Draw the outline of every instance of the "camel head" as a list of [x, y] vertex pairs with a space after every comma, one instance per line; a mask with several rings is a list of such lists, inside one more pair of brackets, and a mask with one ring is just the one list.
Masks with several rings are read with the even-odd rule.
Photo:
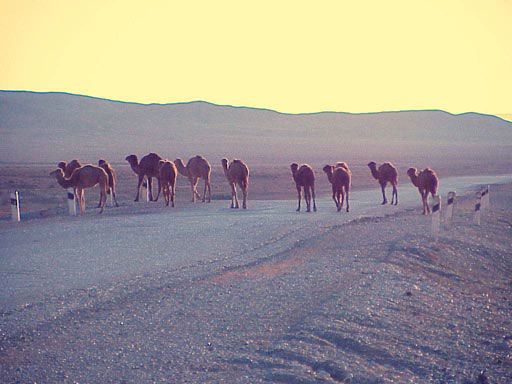
[[410, 178], [417, 177], [417, 169], [413, 167], [412, 167], [407, 170], [407, 174]]
[[221, 159], [221, 163], [223, 167], [223, 168], [227, 168], [229, 163], [229, 160], [227, 158], [223, 158]]
[[368, 163], [367, 166], [371, 169], [375, 169], [376, 167], [376, 162], [372, 161]]
[[57, 166], [62, 170], [65, 171], [67, 164], [65, 161], [60, 161], [62, 162], [59, 162]]
[[125, 159], [127, 161], [131, 164], [133, 163], [136, 164], [138, 163], [138, 159], [136, 155], [130, 154], [132, 155], [128, 155]]
[[158, 166], [159, 171], [163, 165], [167, 162], [169, 161], [166, 159], [161, 159], [160, 161], [159, 159]]
[[334, 168], [334, 166], [330, 165], [326, 165], [321, 169], [328, 175], [332, 175]]
[[296, 163], [292, 163], [290, 166], [292, 173], [295, 174], [297, 172], [298, 168], [298, 164]]
[[100, 168], [103, 164], [107, 163], [106, 160], [102, 159], [101, 158], [98, 162], [98, 166], [100, 166]]
[[57, 169], [51, 172], [50, 173], [49, 175], [53, 177], [59, 178], [60, 177], [64, 178], [64, 171], [60, 168]]

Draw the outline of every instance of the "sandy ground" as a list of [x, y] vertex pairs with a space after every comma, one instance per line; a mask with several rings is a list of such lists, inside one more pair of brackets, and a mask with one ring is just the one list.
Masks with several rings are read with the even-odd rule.
[[[144, 382], [309, 383], [390, 383], [512, 383], [512, 188], [511, 184], [492, 187], [492, 211], [483, 213], [483, 226], [472, 225], [473, 193], [466, 199], [459, 199], [452, 228], [444, 230], [437, 244], [429, 237], [430, 218], [419, 215], [418, 197], [405, 190], [400, 208], [366, 206], [368, 195], [354, 193], [353, 212], [344, 216], [331, 211], [326, 199], [318, 213], [271, 216], [272, 209], [293, 210], [295, 202], [261, 202], [254, 212], [236, 212], [214, 207], [213, 221], [219, 221], [219, 227], [204, 230], [205, 242], [190, 246], [185, 254], [156, 248], [152, 253], [169, 256], [173, 263], [152, 266], [134, 274], [133, 269], [70, 289], [67, 282], [60, 290], [58, 275], [45, 286], [16, 286], [11, 295], [25, 291], [23, 302], [3, 299], [0, 321], [0, 381], [8, 383], [49, 382], [89, 382], [136, 383]], [[128, 240], [142, 229], [150, 250], [152, 239], [169, 237], [168, 245], [172, 248], [173, 231], [187, 231], [187, 227], [157, 232], [155, 224], [165, 216], [170, 223], [174, 216], [151, 207], [145, 216], [126, 207], [101, 218], [92, 213], [81, 219], [59, 217], [22, 223], [24, 244], [13, 245], [13, 229], [7, 222], [1, 224], [3, 272], [6, 277], [6, 255], [24, 250], [51, 249], [52, 241], [95, 223], [126, 222], [126, 237], [115, 232], [110, 237], [135, 255], [140, 254]], [[87, 231], [87, 242], [54, 252], [55, 268], [66, 268], [64, 256], [70, 254], [69, 266], [82, 264], [85, 271], [91, 270], [91, 257], [111, 259], [110, 251], [94, 251], [94, 246], [105, 233]], [[231, 246], [220, 240], [215, 244], [210, 236], [240, 227], [239, 214], [257, 214], [250, 231], [239, 231]], [[203, 220], [197, 206], [183, 212], [191, 226]], [[17, 281], [37, 282], [37, 270], [3, 284], [7, 290]], [[111, 270], [123, 270], [122, 260], [116, 258]], [[127, 250], [126, 264], [137, 262]], [[52, 259], [52, 253], [40, 253], [45, 262]], [[378, 193], [372, 192], [372, 204]], [[37, 236], [38, 229], [47, 228]]]

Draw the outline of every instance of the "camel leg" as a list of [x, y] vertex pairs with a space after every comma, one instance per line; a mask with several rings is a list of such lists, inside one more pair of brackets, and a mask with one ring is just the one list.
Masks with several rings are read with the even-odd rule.
[[231, 193], [231, 204], [230, 208], [234, 209], [235, 207], [235, 196], [236, 192], [234, 183], [230, 183]]
[[246, 206], [247, 198], [247, 190], [248, 192], [247, 184], [246, 182], [242, 182], [241, 187], [243, 195], [243, 209], [247, 209], [247, 204]]
[[[395, 205], [398, 205], [398, 195], [397, 188], [396, 184], [393, 184], [393, 194]], [[392, 205], [393, 203], [393, 197], [392, 199]]]
[[300, 211], [301, 205], [301, 190], [300, 186], [297, 186], [298, 200], [298, 208], [295, 210], [298, 212]]
[[79, 188], [75, 191], [77, 191], [77, 196], [79, 203], [79, 207], [80, 215], [84, 214], [85, 212], [85, 200], [83, 194], [83, 189]]
[[385, 183], [381, 183], [381, 187], [383, 198], [383, 202], [380, 204], [384, 205], [387, 204], [387, 200], [386, 196], [385, 191], [386, 184]]
[[99, 214], [100, 214], [104, 211], [104, 207], [106, 204], [107, 197], [106, 196], [106, 189], [102, 189], [100, 193], [100, 209]]
[[337, 193], [333, 185], [332, 192], [332, 198], [335, 203], [337, 210], [339, 207], [339, 203]]
[[340, 212], [343, 207], [345, 200], [345, 192], [342, 187], [342, 189], [340, 191], [341, 196], [341, 200], [339, 208]]
[[119, 205], [117, 201], [115, 190], [114, 188], [111, 188], [112, 197], [115, 205], [117, 207], [119, 207]]
[[139, 200], [140, 189], [144, 178], [144, 175], [139, 175], [138, 177], [138, 181], [137, 192], [136, 197], [134, 201], [136, 202], [140, 201]]
[[314, 184], [312, 184], [311, 187], [311, 191], [313, 202], [313, 211], [316, 212], [317, 210], [316, 205], [315, 188]]
[[304, 197], [306, 202], [306, 206], [307, 206], [306, 212], [311, 212], [311, 196], [310, 191], [308, 186], [304, 186]]
[[237, 192], [236, 183], [233, 183], [233, 187], [235, 202], [235, 208], [238, 209], [239, 207], [239, 203], [237, 195]]
[[147, 176], [147, 185], [149, 197], [149, 201], [153, 201], [152, 186], [152, 177]]
[[212, 202], [211, 201], [211, 187], [210, 178], [208, 178], [207, 181], [208, 197], [208, 203]]
[[427, 191], [423, 191], [421, 192], [422, 196], [423, 212], [424, 215], [428, 214], [427, 213], [427, 206], [428, 208], [427, 201], [427, 194], [425, 192]]
[[161, 181], [159, 177], [157, 177], [158, 190], [157, 195], [154, 201], [157, 202], [161, 192], [162, 188], [162, 186]]
[[207, 180], [205, 177], [204, 182], [204, 188], [203, 193], [202, 202], [206, 202], [206, 198], [207, 186]]
[[346, 212], [349, 212], [349, 188], [345, 188], [346, 198]]
[[173, 185], [172, 183], [170, 187], [171, 197], [171, 206], [174, 207], [175, 207], [175, 202], [174, 204], [175, 196], [175, 183], [173, 183]]

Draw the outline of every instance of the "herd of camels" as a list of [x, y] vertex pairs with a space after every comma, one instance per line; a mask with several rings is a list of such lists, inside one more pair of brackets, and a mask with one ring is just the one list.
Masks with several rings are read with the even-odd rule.
[[[146, 177], [149, 201], [157, 201], [162, 191], [166, 205], [174, 207], [176, 182], [178, 173], [189, 179], [193, 202], [202, 197], [197, 190], [198, 179], [204, 179], [203, 202], [211, 202], [211, 187], [210, 182], [211, 166], [205, 158], [199, 155], [191, 158], [186, 165], [180, 158], [172, 162], [154, 153], [150, 153], [139, 160], [136, 155], [130, 155], [125, 158], [138, 178], [135, 201], [139, 201], [140, 187]], [[68, 163], [63, 161], [58, 164], [58, 169], [50, 173], [63, 188], [73, 188], [82, 215], [85, 211], [84, 189], [100, 185], [100, 198], [98, 206], [103, 213], [107, 194], [112, 194], [113, 203], [119, 207], [116, 197], [116, 177], [114, 169], [106, 160], [99, 160], [98, 165], [82, 165], [75, 159]], [[332, 196], [338, 212], [344, 207], [349, 213], [349, 195], [352, 173], [346, 163], [339, 162], [334, 165], [324, 165], [323, 170], [332, 186]], [[231, 208], [239, 208], [237, 186], [241, 189], [243, 196], [242, 208], [246, 210], [249, 179], [249, 167], [241, 160], [235, 159], [230, 163], [228, 159], [222, 158], [221, 163], [226, 177], [231, 189]], [[301, 198], [303, 194], [306, 205], [306, 211], [311, 213], [311, 201], [313, 205], [313, 211], [317, 211], [315, 197], [315, 175], [313, 169], [307, 164], [299, 165], [293, 162], [290, 166], [298, 196], [297, 212], [301, 210]], [[427, 199], [429, 194], [436, 195], [439, 181], [435, 172], [429, 168], [419, 171], [415, 168], [409, 168], [407, 174], [420, 193], [423, 206], [423, 214], [429, 214], [430, 210]], [[373, 161], [368, 164], [372, 176], [380, 183], [383, 199], [382, 204], [388, 204], [385, 190], [388, 183], [392, 186], [392, 205], [398, 205], [398, 172], [393, 164], [386, 162], [378, 166]], [[158, 181], [158, 195], [153, 200], [153, 177]]]

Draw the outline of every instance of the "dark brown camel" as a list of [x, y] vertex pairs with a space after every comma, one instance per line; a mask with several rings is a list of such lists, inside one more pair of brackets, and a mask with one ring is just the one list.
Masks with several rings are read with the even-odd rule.
[[349, 212], [349, 194], [351, 182], [351, 172], [346, 164], [342, 163], [337, 163], [337, 167], [330, 165], [325, 165], [322, 170], [327, 174], [328, 179], [332, 186], [332, 197], [335, 203], [338, 212], [341, 211], [346, 197], [346, 212]]
[[177, 170], [173, 162], [166, 160], [159, 160], [159, 170], [160, 180], [162, 187], [162, 193], [164, 197], [166, 207], [169, 206], [170, 201], [173, 208], [175, 205], [175, 190], [177, 175]]
[[242, 160], [234, 159], [230, 165], [228, 159], [224, 158], [221, 162], [225, 175], [231, 188], [231, 208], [239, 209], [239, 202], [237, 196], [236, 185], [238, 184], [242, 191], [243, 195], [243, 202], [242, 206], [244, 210], [247, 208], [246, 204], [247, 198], [249, 178], [249, 170], [246, 164]]
[[437, 193], [439, 182], [438, 178], [435, 172], [431, 169], [427, 168], [422, 171], [418, 172], [416, 168], [409, 168], [407, 173], [411, 180], [413, 185], [417, 187], [422, 199], [423, 209], [423, 214], [425, 215], [430, 213], [430, 209], [428, 203], [428, 195], [430, 192], [433, 198]]
[[298, 195], [298, 206], [297, 210], [299, 213], [301, 206], [301, 187], [304, 191], [304, 198], [306, 202], [307, 208], [307, 212], [311, 212], [311, 198], [313, 201], [313, 209], [316, 213], [315, 188], [315, 177], [313, 169], [308, 165], [304, 164], [299, 167], [297, 163], [292, 163], [290, 166], [292, 173], [293, 178], [296, 184], [297, 191]]
[[[116, 198], [116, 182], [117, 180], [115, 172], [113, 168], [109, 162], [101, 158], [98, 162], [98, 166], [104, 169], [108, 176], [108, 187], [107, 194], [111, 194], [114, 203], [116, 207], [119, 207], [119, 205]], [[100, 203], [98, 206], [99, 207]]]
[[[147, 179], [147, 184], [149, 196], [149, 201], [157, 201], [161, 191], [161, 184], [159, 178], [159, 161], [163, 159], [158, 155], [154, 153], [150, 153], [145, 156], [138, 163], [138, 159], [136, 155], [130, 155], [126, 157], [126, 161], [128, 161], [132, 169], [138, 176], [138, 181], [137, 192], [136, 196], [135, 201], [139, 201], [140, 188], [145, 176]], [[156, 199], [153, 200], [152, 187], [152, 179], [153, 177], [157, 179], [158, 183], [158, 191]]]
[[382, 205], [387, 204], [387, 200], [385, 192], [385, 188], [389, 182], [392, 186], [393, 190], [391, 204], [398, 205], [398, 194], [397, 190], [398, 180], [398, 173], [396, 168], [392, 163], [388, 162], [382, 163], [377, 169], [376, 163], [372, 161], [373, 162], [368, 163], [368, 167], [370, 168], [372, 176], [378, 181], [381, 187], [383, 198]]
[[203, 156], [197, 155], [188, 160], [186, 167], [182, 160], [178, 158], [174, 162], [177, 169], [180, 174], [188, 178], [191, 186], [192, 194], [192, 202], [195, 202], [195, 198], [201, 198], [197, 190], [197, 183], [200, 178], [204, 179], [205, 182], [202, 202], [206, 202], [206, 194], [208, 191], [208, 202], [211, 202], [211, 188], [210, 181], [211, 167], [208, 161]]

